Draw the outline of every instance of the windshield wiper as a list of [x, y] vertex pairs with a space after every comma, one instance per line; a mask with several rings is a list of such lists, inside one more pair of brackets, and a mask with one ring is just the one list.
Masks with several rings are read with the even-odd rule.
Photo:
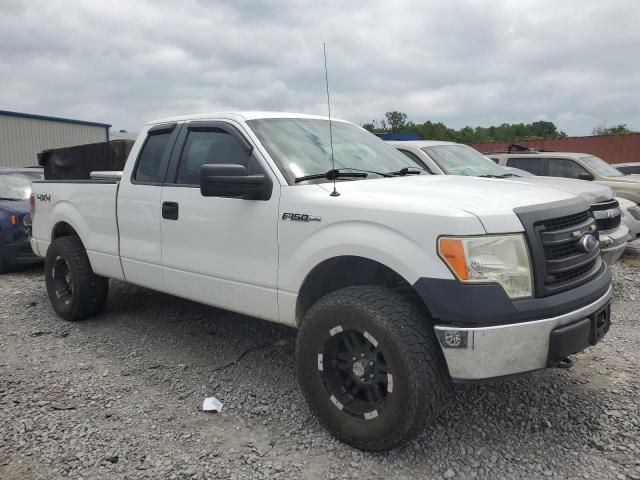
[[[314, 174], [297, 177], [294, 180], [295, 183], [316, 179], [320, 179], [335, 180], [341, 178], [366, 178], [368, 175], [368, 173], [359, 171], [351, 172], [346, 172], [341, 170], [346, 170], [339, 167], [339, 169], [333, 169], [323, 173]], [[356, 169], [346, 169], [347, 170], [358, 170]], [[376, 173], [375, 171], [370, 173]]]
[[397, 171], [387, 172], [387, 175], [392, 176], [399, 176], [414, 175], [418, 175], [422, 173], [420, 172], [424, 172], [433, 173], [423, 169], [422, 169], [418, 167], [405, 167]]

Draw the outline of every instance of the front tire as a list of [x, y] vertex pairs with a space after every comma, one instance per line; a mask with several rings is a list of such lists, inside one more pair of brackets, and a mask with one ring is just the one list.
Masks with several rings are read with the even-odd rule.
[[448, 391], [450, 384], [443, 357], [428, 319], [409, 299], [386, 288], [374, 286], [353, 286], [331, 293], [317, 302], [304, 317], [298, 336], [296, 350], [298, 379], [309, 407], [327, 429], [337, 438], [359, 449], [376, 451], [391, 449], [415, 437], [435, 419]]
[[98, 314], [105, 306], [108, 294], [108, 279], [95, 274], [92, 269], [83, 244], [77, 236], [66, 236], [55, 239], [48, 249], [45, 261], [45, 281], [48, 295], [53, 308], [58, 315], [66, 320], [72, 321], [81, 320]]

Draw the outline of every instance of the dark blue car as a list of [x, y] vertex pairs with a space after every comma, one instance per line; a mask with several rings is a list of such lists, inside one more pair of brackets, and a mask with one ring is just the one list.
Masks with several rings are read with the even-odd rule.
[[13, 269], [18, 266], [40, 262], [40, 258], [34, 255], [29, 242], [31, 230], [30, 202], [31, 184], [33, 180], [43, 179], [43, 173], [41, 169], [32, 169], [0, 169], [0, 273], [4, 273]]

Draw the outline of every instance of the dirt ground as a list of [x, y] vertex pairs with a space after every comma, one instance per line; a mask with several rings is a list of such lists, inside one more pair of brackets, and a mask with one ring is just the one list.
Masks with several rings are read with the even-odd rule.
[[[109, 303], [103, 315], [80, 323], [63, 322], [52, 312], [45, 291], [40, 266], [0, 277], [0, 479], [110, 478], [241, 478], [549, 478], [640, 479], [640, 381], [639, 256], [629, 255], [613, 269], [615, 278], [614, 323], [604, 342], [576, 356], [572, 369], [551, 369], [491, 384], [458, 386], [438, 421], [407, 446], [383, 454], [363, 453], [334, 440], [307, 411], [293, 373], [295, 330], [192, 303], [131, 285], [112, 281]], [[224, 402], [222, 414], [200, 412], [203, 398], [212, 394]]]

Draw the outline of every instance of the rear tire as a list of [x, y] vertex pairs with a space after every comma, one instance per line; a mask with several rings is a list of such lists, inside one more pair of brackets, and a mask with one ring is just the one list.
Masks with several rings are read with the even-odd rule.
[[436, 418], [450, 388], [450, 382], [443, 356], [427, 317], [413, 302], [401, 295], [386, 288], [374, 286], [353, 286], [331, 293], [319, 300], [304, 317], [297, 339], [296, 351], [298, 379], [309, 407], [327, 429], [337, 438], [359, 449], [375, 451], [391, 449], [415, 437]]
[[51, 304], [56, 313], [65, 320], [73, 321], [85, 319], [98, 314], [105, 306], [108, 294], [108, 279], [97, 275], [93, 272], [84, 246], [77, 236], [66, 236], [55, 239], [48, 249], [45, 261], [45, 279], [47, 291]]

